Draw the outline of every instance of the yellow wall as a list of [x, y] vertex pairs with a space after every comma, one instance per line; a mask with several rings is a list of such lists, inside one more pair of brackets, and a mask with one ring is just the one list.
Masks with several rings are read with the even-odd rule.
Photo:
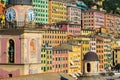
[[60, 43], [64, 43], [67, 42], [67, 32], [62, 30], [41, 30], [46, 32], [44, 33], [43, 34], [43, 41], [42, 45], [45, 45], [46, 41], [50, 46], [56, 46], [60, 44]]
[[89, 35], [94, 33], [94, 31], [92, 30], [87, 29], [82, 29], [81, 31], [83, 36], [84, 35]]
[[66, 3], [65, 3], [58, 1], [51, 0], [50, 2], [49, 0], [49, 24], [58, 23], [56, 22], [66, 21], [67, 17], [67, 10]]
[[68, 55], [68, 73], [70, 74], [81, 73], [81, 46], [72, 46], [72, 48], [73, 52], [69, 52]]

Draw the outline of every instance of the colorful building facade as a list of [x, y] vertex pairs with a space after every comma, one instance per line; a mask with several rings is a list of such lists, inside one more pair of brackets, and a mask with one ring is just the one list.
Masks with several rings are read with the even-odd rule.
[[113, 16], [115, 17], [115, 29], [113, 29], [117, 31], [114, 31], [118, 33], [116, 34], [120, 33], [120, 16], [118, 15]]
[[67, 16], [68, 19], [67, 19], [70, 23], [74, 23], [82, 25], [81, 24], [81, 7], [77, 7], [77, 5], [76, 4], [72, 4], [72, 2], [70, 5], [70, 2], [67, 6], [67, 14], [68, 18]]
[[68, 74], [73, 75], [81, 74], [82, 73], [82, 69], [81, 62], [82, 64], [81, 53], [81, 45], [76, 44], [76, 45], [73, 44], [72, 46], [71, 44], [72, 50], [71, 52], [68, 52]]
[[49, 0], [33, 0], [33, 4], [35, 13], [36, 13], [36, 17], [35, 22], [39, 24], [48, 24], [49, 22], [49, 11], [48, 13], [49, 9], [48, 11], [49, 5]]
[[42, 45], [46, 45], [44, 44], [47, 43], [51, 46], [56, 46], [63, 43], [67, 42], [67, 37], [66, 39], [67, 35], [67, 32], [63, 30], [59, 30], [53, 29], [54, 30], [50, 29], [42, 29], [40, 30], [44, 31], [43, 36], [43, 41]]
[[47, 44], [46, 43], [43, 47], [42, 45], [41, 54], [41, 72], [40, 73], [52, 72], [53, 71], [52, 68], [52, 63], [53, 59], [52, 61], [53, 53], [52, 47]]
[[89, 36], [94, 34], [96, 32], [92, 29], [81, 29], [81, 35]]
[[83, 11], [82, 14], [82, 27], [85, 28], [94, 28], [97, 29], [95, 28], [105, 27], [105, 13], [101, 11], [91, 10], [86, 10], [88, 11]]
[[94, 36], [96, 37], [96, 52], [99, 58], [99, 63], [100, 61], [99, 67], [100, 71], [104, 71], [104, 41], [103, 43], [104, 38], [98, 35]]
[[[105, 15], [105, 25], [108, 29], [108, 34], [112, 35], [113, 36], [115, 36], [116, 32], [114, 32], [114, 30], [118, 31], [116, 30], [117, 26], [115, 26], [115, 16], [113, 14], [107, 13]], [[113, 34], [114, 34], [115, 35], [113, 35]]]
[[113, 52], [113, 66], [116, 66], [114, 65], [120, 64], [120, 48], [118, 47], [114, 49]]
[[112, 50], [111, 39], [106, 37], [104, 37], [104, 68], [107, 69], [109, 68], [109, 70], [112, 65]]
[[75, 35], [73, 36], [77, 35], [75, 36], [81, 35], [81, 25], [79, 24], [68, 24], [67, 27], [67, 35]]
[[[38, 35], [38, 31], [33, 30], [31, 31], [32, 30], [16, 29], [10, 29], [12, 30], [6, 29], [8, 30], [1, 30], [0, 33], [1, 33], [0, 38], [1, 38], [0, 41], [0, 51], [1, 55], [0, 62], [0, 73], [1, 71], [0, 76], [1, 76], [0, 78], [8, 77], [12, 77], [16, 76], [32, 74], [36, 73], [40, 73], [41, 69], [40, 68], [41, 64], [40, 66], [41, 59], [40, 59], [42, 38], [41, 32], [39, 31], [40, 32]], [[4, 36], [4, 37], [1, 36], [5, 35]], [[35, 32], [32, 32], [33, 31]]]
[[95, 36], [91, 36], [90, 39], [90, 51], [97, 53], [96, 52], [96, 40]]
[[61, 2], [63, 1], [50, 0], [49, 3], [49, 24], [52, 24], [64, 21], [68, 20], [67, 19], [67, 8], [66, 3]]
[[53, 48], [53, 63], [52, 61], [53, 68], [53, 72], [64, 72], [68, 73], [68, 51], [70, 51], [70, 49], [66, 47], [68, 47], [68, 45], [66, 44], [63, 44], [59, 45]]

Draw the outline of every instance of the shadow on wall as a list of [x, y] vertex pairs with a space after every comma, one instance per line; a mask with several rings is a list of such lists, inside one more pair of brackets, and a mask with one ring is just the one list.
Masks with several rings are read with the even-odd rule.
[[63, 77], [62, 75], [60, 79], [61, 80], [68, 80], [68, 79]]

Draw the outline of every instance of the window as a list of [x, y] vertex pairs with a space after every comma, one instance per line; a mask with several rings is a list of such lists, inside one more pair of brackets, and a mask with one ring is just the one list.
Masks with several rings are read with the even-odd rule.
[[90, 63], [87, 63], [87, 72], [90, 72], [92, 70], [90, 69], [91, 67]]
[[9, 47], [8, 51], [9, 59], [8, 59], [10, 63], [14, 63], [14, 42], [11, 38], [9, 41]]
[[12, 74], [8, 74], [10, 78], [11, 76], [12, 78]]

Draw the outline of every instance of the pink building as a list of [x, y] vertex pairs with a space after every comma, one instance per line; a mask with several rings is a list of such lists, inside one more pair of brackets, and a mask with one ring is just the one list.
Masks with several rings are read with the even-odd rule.
[[71, 24], [72, 23], [81, 24], [81, 7], [77, 7], [76, 4], [70, 4], [70, 2], [67, 6], [68, 14], [68, 22], [69, 20]]
[[80, 35], [81, 33], [81, 24], [68, 24], [67, 29], [67, 34], [70, 35], [75, 35], [73, 36], [77, 35]]
[[95, 28], [105, 27], [105, 12], [93, 10], [86, 10], [88, 11], [83, 11], [82, 14], [82, 27], [85, 28], [94, 28], [97, 29]]
[[66, 72], [67, 74], [68, 70], [68, 53], [67, 44], [62, 44], [53, 48], [53, 62], [52, 60], [53, 68], [53, 72]]
[[41, 33], [40, 31], [32, 30], [16, 29], [9, 29], [5, 30], [0, 30], [0, 78], [11, 77], [23, 75], [33, 74], [36, 73], [40, 73], [40, 61], [41, 63], [40, 59], [41, 49], [40, 50], [41, 46], [41, 42], [42, 40]]
[[68, 35], [80, 35], [81, 31], [81, 7], [77, 7], [76, 4], [71, 4], [70, 2], [67, 6], [68, 14], [68, 24], [67, 29]]

